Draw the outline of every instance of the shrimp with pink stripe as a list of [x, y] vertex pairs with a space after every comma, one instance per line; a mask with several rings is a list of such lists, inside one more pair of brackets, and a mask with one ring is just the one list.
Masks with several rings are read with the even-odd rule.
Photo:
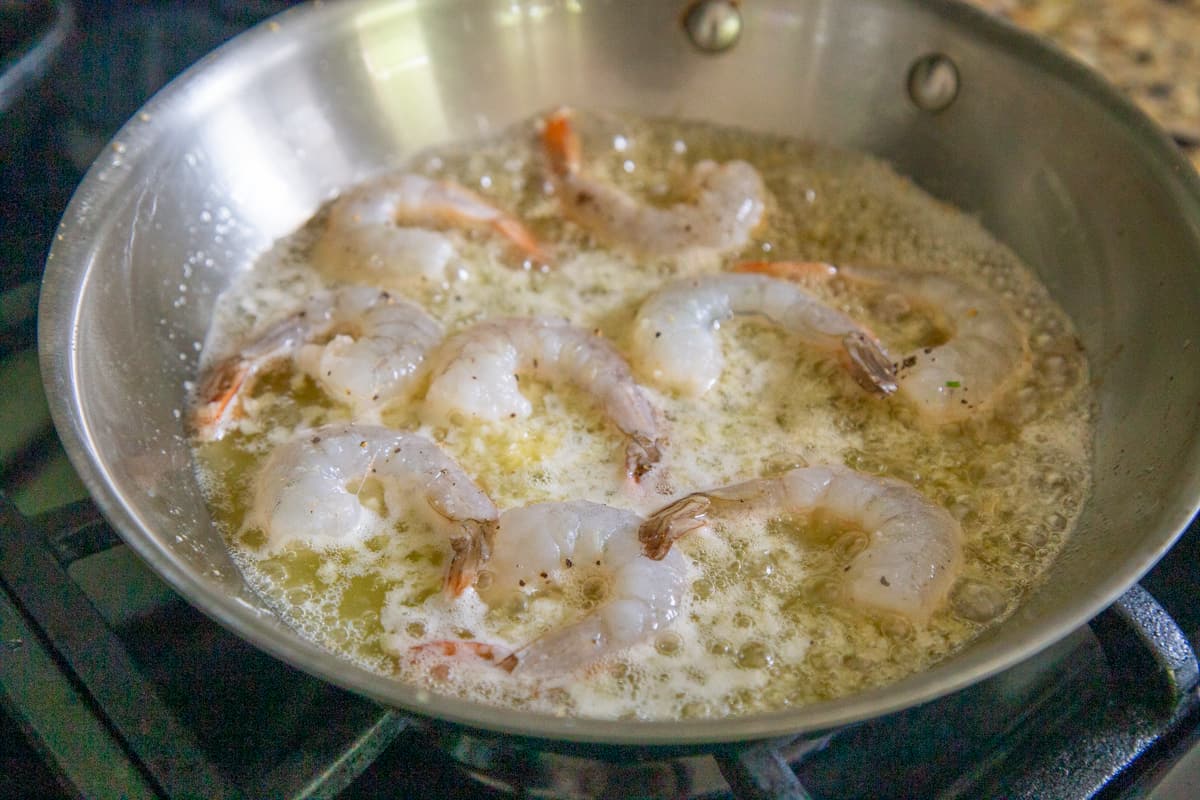
[[639, 538], [648, 557], [655, 559], [668, 557], [677, 539], [706, 525], [710, 517], [723, 517], [750, 512], [771, 514], [824, 512], [861, 528], [868, 536], [867, 545], [851, 562], [844, 573], [844, 590], [851, 603], [865, 609], [894, 613], [919, 621], [927, 620], [947, 597], [963, 564], [963, 531], [953, 516], [905, 482], [863, 474], [840, 466], [812, 466], [795, 468], [778, 477], [760, 479], [691, 494], [652, 514], [639, 529]]
[[[396, 515], [414, 513], [436, 529], [444, 530], [452, 556], [444, 580], [445, 592], [456, 597], [475, 582], [477, 571], [489, 558], [498, 512], [490, 499], [453, 460], [425, 437], [372, 425], [336, 424], [303, 431], [271, 452], [258, 474], [247, 525], [265, 532], [267, 552], [278, 552], [296, 541], [318, 550], [356, 544], [386, 531]], [[377, 481], [383, 491], [385, 513], [376, 512], [361, 501], [360, 493], [369, 481]]]
[[425, 398], [425, 407], [438, 419], [448, 420], [457, 415], [490, 421], [529, 416], [533, 407], [519, 389], [519, 377], [524, 374], [550, 383], [567, 382], [592, 396], [608, 419], [626, 436], [625, 469], [628, 475], [639, 480], [660, 460], [662, 442], [655, 411], [636, 382], [626, 361], [607, 339], [596, 333], [553, 318], [514, 318], [482, 322], [451, 337], [431, 355], [430, 367], [432, 380]]
[[1027, 334], [1003, 300], [990, 291], [950, 276], [913, 270], [838, 266], [817, 262], [757, 262], [738, 266], [739, 271], [770, 275], [789, 280], [829, 280], [839, 277], [851, 283], [883, 288], [926, 310], [950, 331], [947, 340], [941, 344], [917, 349], [899, 358], [896, 379], [899, 394], [913, 404], [924, 419], [937, 424], [960, 421], [988, 407], [1023, 374], [1031, 361]]
[[868, 328], [792, 283], [763, 275], [724, 274], [673, 281], [652, 292], [637, 312], [632, 335], [633, 361], [640, 371], [658, 383], [686, 395], [697, 396], [706, 393], [719, 379], [724, 365], [718, 333], [720, 323], [736, 315], [759, 315], [800, 336], [808, 347], [838, 357], [852, 377], [867, 391], [886, 395], [896, 390], [893, 362]]
[[455, 262], [456, 250], [450, 238], [436, 228], [485, 228], [502, 237], [530, 264], [546, 265], [548, 256], [532, 232], [516, 217], [497, 208], [481, 196], [463, 186], [414, 174], [395, 174], [382, 177], [354, 187], [334, 201], [313, 253], [314, 262], [336, 276], [343, 270], [398, 274], [402, 277], [414, 276], [440, 283], [446, 282], [449, 267]]
[[584, 167], [580, 141], [569, 110], [560, 109], [543, 120], [542, 141], [565, 216], [606, 242], [645, 256], [674, 256], [699, 252], [717, 256], [742, 249], [763, 220], [766, 206], [766, 188], [757, 170], [745, 161], [731, 161], [721, 164], [708, 160], [697, 163], [691, 172], [691, 200], [663, 208], [641, 201], [613, 185], [588, 174]]
[[442, 327], [418, 305], [370, 287], [348, 287], [315, 293], [296, 311], [249, 336], [234, 354], [211, 365], [202, 375], [196, 390], [198, 402], [191, 422], [199, 440], [219, 440], [241, 414], [240, 401], [251, 389], [256, 377], [272, 365], [289, 359], [316, 382], [332, 397], [350, 405], [357, 418], [372, 421], [381, 407], [412, 388], [427, 351], [442, 338]]
[[644, 519], [631, 511], [586, 501], [538, 503], [505, 511], [500, 517], [490, 561], [480, 572], [477, 590], [484, 601], [493, 606], [549, 583], [562, 585], [572, 573], [598, 574], [607, 588], [606, 596], [595, 609], [516, 649], [498, 665], [517, 674], [562, 674], [629, 647], [666, 628], [680, 615], [687, 586], [688, 560], [679, 552], [669, 552], [654, 560], [643, 555], [637, 532]]

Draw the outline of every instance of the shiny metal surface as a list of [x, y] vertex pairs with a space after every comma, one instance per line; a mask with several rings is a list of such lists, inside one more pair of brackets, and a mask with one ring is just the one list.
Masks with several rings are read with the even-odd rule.
[[934, 53], [919, 58], [910, 69], [907, 84], [909, 95], [916, 106], [927, 112], [935, 113], [947, 109], [957, 96], [960, 85], [958, 69], [952, 60], [942, 54]]
[[685, 11], [683, 18], [684, 29], [694, 45], [705, 52], [718, 53], [730, 48], [739, 40], [743, 27], [740, 9], [734, 0], [698, 0]]
[[[40, 356], [55, 421], [76, 467], [106, 515], [141, 557], [203, 611], [259, 646], [313, 674], [392, 705], [474, 728], [554, 741], [553, 747], [627, 755], [651, 744], [674, 749], [822, 731], [929, 700], [1010, 666], [1079, 627], [1116, 598], [1163, 554], [1196, 510], [1199, 489], [1200, 181], [1159, 130], [1092, 74], [1015, 30], [945, 0], [760, 0], [742, 5], [744, 28], [739, 45], [716, 59], [697, 51], [682, 32], [678, 2], [484, 1], [323, 3], [289, 12], [229, 44], [163, 91], [122, 130], [89, 174], [66, 213], [47, 267], [40, 316]], [[297, 226], [340, 187], [400, 163], [424, 145], [477, 136], [561, 103], [720, 121], [862, 149], [886, 158], [937, 196], [972, 213], [1035, 268], [1075, 320], [1091, 358], [1098, 400], [1094, 492], [1071, 544], [1015, 616], [946, 663], [885, 689], [802, 709], [698, 724], [579, 720], [503, 711], [430, 694], [361, 670], [305, 642], [286, 628], [242, 582], [211, 523], [196, 484], [183, 419], [185, 397], [215, 295], [268, 244]], [[962, 82], [955, 102], [937, 115], [918, 110], [905, 88], [911, 63], [931, 51], [953, 58]]]

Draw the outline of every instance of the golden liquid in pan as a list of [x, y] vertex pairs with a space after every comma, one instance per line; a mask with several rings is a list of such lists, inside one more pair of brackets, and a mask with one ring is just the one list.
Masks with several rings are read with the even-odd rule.
[[[203, 482], [238, 563], [253, 586], [302, 634], [376, 671], [444, 693], [558, 714], [621, 718], [689, 718], [745, 714], [817, 702], [897, 680], [946, 656], [1012, 611], [1061, 547], [1089, 490], [1090, 407], [1086, 363], [1069, 320], [1027, 268], [968, 215], [939, 203], [872, 157], [795, 141], [682, 122], [580, 114], [587, 169], [663, 205], [678, 200], [689, 167], [700, 159], [743, 159], [758, 168], [770, 193], [765, 223], [742, 252], [716, 259], [637, 259], [605, 246], [562, 217], [549, 185], [533, 121], [485, 142], [426, 153], [413, 160], [410, 171], [462, 183], [523, 220], [555, 254], [551, 271], [515, 269], [512, 250], [495, 235], [450, 230], [464, 273], [442, 285], [376, 269], [317, 271], [308, 259], [324, 215], [274, 248], [222, 298], [205, 359], [226, 355], [256, 326], [288, 314], [314, 289], [346, 283], [376, 284], [416, 301], [451, 332], [490, 317], [553, 315], [601, 332], [628, 356], [631, 321], [645, 296], [674, 275], [714, 273], [745, 260], [811, 260], [941, 272], [990, 289], [1011, 308], [1028, 334], [1033, 366], [996, 405], [966, 422], [931, 428], [900, 398], [879, 399], [857, 390], [837, 363], [807, 350], [796, 337], [758, 319], [738, 318], [720, 327], [726, 367], [716, 387], [700, 398], [681, 398], [638, 375], [669, 436], [663, 463], [642, 488], [632, 489], [621, 472], [623, 440], [583, 391], [521, 381], [534, 414], [514, 422], [430, 424], [416, 399], [387, 408], [385, 423], [429, 436], [503, 509], [535, 502], [585, 499], [648, 513], [685, 494], [784, 471], [798, 464], [834, 464], [907, 481], [962, 522], [965, 565], [950, 598], [926, 624], [853, 608], [840, 591], [838, 577], [865, 543], [865, 534], [820, 513], [720, 524], [677, 543], [692, 564], [681, 619], [655, 637], [569, 675], [518, 678], [466, 656], [434, 665], [410, 655], [421, 642], [446, 636], [519, 645], [605, 601], [608, 586], [603, 568], [573, 570], [569, 582], [534, 586], [523, 600], [490, 610], [469, 593], [452, 605], [439, 592], [451, 548], [416, 518], [384, 506], [378, 487], [362, 486], [361, 502], [390, 514], [389, 528], [360, 546], [320, 552], [298, 545], [281, 554], [263, 554], [264, 532], [242, 525], [255, 489], [255, 472], [273, 447], [301, 428], [349, 418], [349, 411], [285, 363], [258, 381], [236, 430], [219, 441], [197, 446]], [[861, 288], [835, 281], [811, 290], [872, 328], [893, 355], [942, 342], [951, 332], [886, 288]]]

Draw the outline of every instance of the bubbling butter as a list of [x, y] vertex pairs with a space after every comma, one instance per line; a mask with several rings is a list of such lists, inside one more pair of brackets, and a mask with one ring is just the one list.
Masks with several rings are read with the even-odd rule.
[[[370, 283], [420, 303], [451, 334], [487, 318], [537, 316], [560, 317], [605, 335], [628, 358], [636, 309], [654, 288], [679, 275], [716, 272], [745, 260], [813, 260], [934, 271], [987, 287], [1014, 311], [1028, 336], [1033, 366], [994, 405], [964, 422], [937, 427], [922, 423], [902, 399], [867, 396], [836, 362], [807, 350], [797, 337], [754, 317], [733, 319], [719, 330], [725, 366], [714, 388], [699, 397], [681, 397], [637, 375], [667, 437], [662, 461], [639, 485], [625, 479], [622, 437], [583, 389], [521, 380], [531, 415], [501, 422], [435, 419], [421, 406], [425, 386], [382, 411], [384, 424], [434, 439], [502, 509], [549, 501], [589, 500], [648, 514], [686, 494], [812, 464], [833, 464], [906, 481], [959, 519], [964, 532], [964, 568], [950, 599], [925, 623], [868, 611], [848, 605], [839, 578], [865, 542], [865, 533], [822, 514], [722, 519], [676, 543], [691, 564], [678, 620], [655, 635], [580, 670], [533, 676], [508, 673], [480, 654], [488, 646], [501, 656], [604, 603], [612, 580], [600, 564], [532, 584], [518, 600], [490, 608], [470, 589], [453, 601], [440, 591], [450, 544], [416, 514], [389, 507], [366, 485], [359, 498], [386, 523], [365, 540], [334, 548], [294, 543], [278, 553], [247, 520], [259, 471], [271, 450], [300, 430], [350, 418], [350, 410], [286, 363], [266, 371], [242, 403], [244, 413], [223, 440], [196, 444], [198, 470], [216, 518], [246, 579], [300, 634], [367, 668], [442, 693], [523, 709], [588, 717], [666, 719], [740, 715], [812, 703], [892, 682], [944, 658], [1013, 611], [1063, 545], [1090, 487], [1090, 408], [1086, 361], [1068, 318], [1026, 267], [972, 218], [933, 199], [877, 159], [843, 150], [705, 125], [621, 116], [579, 115], [589, 171], [663, 205], [686, 197], [684, 178], [696, 160], [740, 158], [756, 166], [770, 192], [766, 221], [745, 248], [719, 262], [630, 257], [562, 218], [547, 176], [532, 121], [484, 142], [441, 149], [413, 159], [411, 171], [469, 186], [526, 223], [554, 255], [552, 269], [519, 268], [507, 243], [488, 232], [443, 229], [457, 265], [444, 281], [390, 273], [378, 265], [315, 268], [310, 257], [326, 215], [274, 246], [221, 297], [203, 356], [208, 364], [232, 353], [249, 332], [292, 311], [312, 291], [348, 283]], [[882, 287], [858, 287], [834, 280], [811, 291], [870, 327], [894, 354], [937, 344], [953, 333]], [[449, 657], [429, 642], [476, 643]]]

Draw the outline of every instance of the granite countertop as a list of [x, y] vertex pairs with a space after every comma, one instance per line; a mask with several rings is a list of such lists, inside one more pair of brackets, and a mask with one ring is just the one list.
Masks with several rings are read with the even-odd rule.
[[1200, 0], [968, 0], [975, 5], [998, 14], [1027, 29], [1042, 34], [1108, 78], [1162, 125], [1200, 169]]

